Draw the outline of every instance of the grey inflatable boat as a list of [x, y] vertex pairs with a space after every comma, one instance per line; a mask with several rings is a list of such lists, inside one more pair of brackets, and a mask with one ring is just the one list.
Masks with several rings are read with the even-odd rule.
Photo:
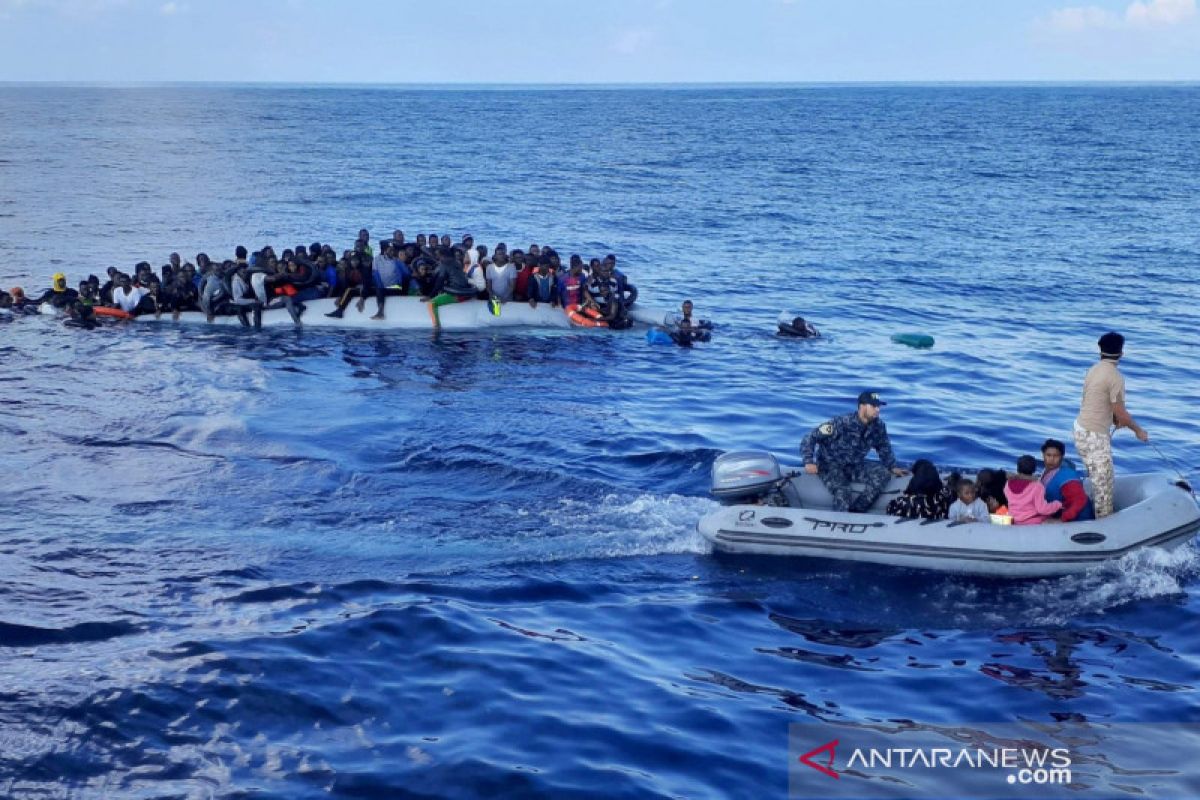
[[868, 513], [832, 512], [832, 499], [817, 475], [802, 473], [783, 474], [774, 456], [761, 452], [727, 452], [714, 462], [712, 492], [724, 504], [700, 520], [698, 530], [718, 551], [749, 554], [802, 556], [857, 561], [962, 574], [1016, 578], [1053, 576], [1079, 572], [1143, 548], [1175, 549], [1200, 532], [1200, 510], [1190, 493], [1162, 474], [1118, 476], [1115, 483], [1115, 514], [1100, 520], [1023, 526], [903, 519], [884, 514], [886, 503], [902, 491], [909, 479], [894, 477]]

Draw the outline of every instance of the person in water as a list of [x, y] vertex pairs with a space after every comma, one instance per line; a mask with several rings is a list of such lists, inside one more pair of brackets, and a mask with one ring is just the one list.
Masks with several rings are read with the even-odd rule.
[[1124, 336], [1111, 330], [1099, 338], [1100, 360], [1087, 371], [1084, 381], [1080, 410], [1074, 424], [1074, 437], [1076, 448], [1087, 469], [1093, 488], [1093, 499], [1096, 518], [1106, 517], [1113, 512], [1114, 476], [1111, 443], [1112, 431], [1109, 426], [1115, 425], [1115, 429], [1130, 428], [1140, 442], [1147, 442], [1150, 436], [1133, 418], [1126, 407], [1125, 381], [1117, 367], [1123, 354]]
[[1095, 516], [1093, 505], [1086, 493], [1082, 480], [1071, 462], [1064, 458], [1065, 443], [1049, 437], [1044, 443], [1041, 450], [1043, 458], [1044, 468], [1040, 481], [1044, 488], [1045, 500], [1051, 502], [1058, 501], [1063, 504], [1059, 517], [1062, 522], [1094, 520]]
[[53, 275], [51, 287], [43, 292], [39, 297], [32, 300], [35, 305], [41, 305], [46, 302], [57, 309], [65, 309], [79, 299], [77, 290], [69, 288], [65, 274], [59, 271]]
[[801, 338], [819, 338], [820, 334], [813, 324], [801, 316], [789, 316], [785, 311], [777, 321], [779, 335]]
[[[880, 408], [885, 405], [876, 392], [864, 391], [857, 398], [857, 411], [831, 419], [817, 426], [803, 439], [800, 449], [806, 473], [817, 475], [833, 497], [833, 508], [837, 511], [865, 512], [871, 507], [893, 475], [902, 476], [908, 472], [897, 465], [885, 425], [880, 417]], [[866, 462], [866, 456], [874, 448], [882, 463], [874, 464]], [[851, 488], [854, 483], [863, 484], [863, 490], [857, 493]]]
[[1045, 499], [1044, 488], [1034, 475], [1036, 468], [1036, 461], [1032, 455], [1023, 455], [1017, 459], [1017, 474], [1010, 477], [1006, 485], [1005, 492], [1008, 498], [1008, 509], [1015, 525], [1032, 525], [1052, 521], [1052, 516], [1062, 508], [1062, 503], [1058, 501], [1050, 502]]
[[912, 476], [903, 493], [889, 501], [886, 507], [887, 514], [904, 518], [915, 518], [931, 520], [941, 520], [947, 517], [953, 496], [951, 486], [957, 484], [958, 478], [955, 474], [947, 484], [943, 483], [935, 465], [927, 459], [918, 459], [912, 466]]
[[75, 303], [66, 307], [66, 312], [67, 316], [63, 324], [69, 327], [76, 327], [88, 330], [92, 330], [99, 326], [95, 318], [93, 307], [82, 303]]
[[957, 499], [949, 507], [947, 517], [951, 522], [990, 522], [988, 505], [977, 496], [975, 483], [969, 479], [959, 479], [957, 486]]

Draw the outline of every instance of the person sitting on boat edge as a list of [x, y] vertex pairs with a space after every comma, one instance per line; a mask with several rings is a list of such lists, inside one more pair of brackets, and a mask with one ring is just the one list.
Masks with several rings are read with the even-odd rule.
[[1009, 500], [1008, 507], [1014, 525], [1033, 525], [1053, 521], [1053, 515], [1062, 508], [1062, 503], [1058, 501], [1050, 502], [1045, 499], [1044, 488], [1034, 475], [1036, 468], [1036, 461], [1033, 456], [1025, 454], [1017, 458], [1017, 474], [1010, 477], [1006, 485], [1005, 492]]
[[1044, 468], [1040, 481], [1044, 488], [1046, 501], [1059, 501], [1063, 503], [1059, 518], [1062, 522], [1094, 520], [1095, 516], [1093, 505], [1085, 490], [1082, 480], [1071, 462], [1064, 458], [1065, 444], [1057, 439], [1048, 438], [1042, 446], [1041, 451], [1043, 456]]
[[[596, 320], [604, 322], [606, 326], [613, 330], [620, 330], [632, 327], [632, 321], [623, 305], [619, 300], [615, 288], [615, 283], [608, 281], [602, 281], [598, 283], [589, 282], [588, 291], [592, 298], [588, 308], [593, 307], [601, 314]], [[597, 290], [594, 294], [593, 287]]]
[[947, 517], [951, 522], [977, 522], [988, 523], [990, 519], [990, 513], [987, 504], [977, 496], [975, 481], [968, 479], [959, 479], [957, 483], [957, 498], [949, 507]]
[[389, 240], [382, 243], [380, 255], [375, 257], [372, 274], [377, 305], [376, 314], [371, 317], [372, 320], [384, 320], [385, 297], [407, 295], [412, 276], [407, 264], [405, 255], [397, 250], [393, 241]]
[[[802, 441], [800, 449], [806, 472], [817, 475], [833, 497], [833, 509], [837, 511], [865, 512], [871, 507], [893, 475], [902, 476], [908, 472], [897, 465], [885, 425], [880, 418], [880, 406], [885, 405], [876, 392], [864, 391], [858, 397], [857, 411], [833, 418], [811, 430]], [[877, 452], [882, 463], [875, 464], [866, 462], [866, 455], [873, 449]], [[851, 485], [854, 481], [864, 484], [863, 491], [855, 495]]]
[[570, 256], [569, 269], [558, 281], [559, 294], [564, 312], [573, 324], [584, 327], [607, 327], [607, 323], [599, 318], [603, 315], [590, 301], [587, 289], [587, 279], [583, 272], [583, 260], [578, 254]]
[[460, 262], [455, 260], [453, 251], [449, 246], [440, 248], [439, 253], [440, 262], [435, 273], [433, 290], [435, 295], [428, 300], [431, 319], [434, 328], [441, 328], [439, 308], [444, 305], [463, 302], [473, 298], [476, 291], [468, 279]]
[[345, 310], [356, 295], [358, 298], [357, 311], [362, 312], [364, 306], [367, 293], [372, 291], [374, 282], [370, 271], [363, 270], [361, 266], [361, 259], [356, 253], [340, 260], [338, 266], [339, 276], [339, 283], [344, 286], [340, 297], [336, 302], [334, 311], [326, 313], [327, 318], [342, 318]]
[[951, 476], [951, 480], [944, 485], [935, 465], [927, 459], [919, 459], [913, 463], [911, 470], [912, 476], [903, 493], [888, 502], [886, 509], [888, 515], [909, 518], [936, 520], [946, 519], [954, 496], [951, 488], [959, 480], [957, 474]]
[[425, 255], [421, 255], [412, 263], [413, 283], [417, 293], [423, 301], [428, 301], [435, 293], [436, 272], [437, 262]]
[[230, 303], [232, 312], [236, 314], [241, 324], [245, 327], [251, 325], [248, 314], [253, 314], [253, 324], [256, 329], [261, 329], [262, 304], [252, 289], [248, 262], [243, 261], [237, 264], [236, 269], [230, 283], [231, 297]]
[[616, 290], [618, 298], [624, 307], [628, 310], [636, 303], [638, 296], [638, 288], [629, 282], [625, 274], [616, 267], [617, 261], [615, 254], [609, 253], [605, 257], [602, 263], [602, 269], [605, 275], [616, 281]]

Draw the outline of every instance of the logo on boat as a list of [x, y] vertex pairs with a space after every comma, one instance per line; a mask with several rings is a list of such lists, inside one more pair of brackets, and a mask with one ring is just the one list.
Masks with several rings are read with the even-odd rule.
[[737, 525], [753, 525], [755, 520], [756, 512], [752, 510], [744, 510], [738, 513]]
[[880, 522], [862, 523], [854, 523], [835, 521], [822, 520], [814, 518], [804, 518], [808, 521], [812, 523], [812, 531], [818, 531], [825, 530], [831, 532], [856, 534], [865, 533], [869, 528], [878, 527], [884, 527], [884, 523]]

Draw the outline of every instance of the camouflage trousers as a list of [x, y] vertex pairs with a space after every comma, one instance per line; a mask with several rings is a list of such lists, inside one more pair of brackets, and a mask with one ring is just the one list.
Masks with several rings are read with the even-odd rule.
[[1074, 428], [1074, 441], [1078, 452], [1088, 472], [1092, 488], [1092, 497], [1096, 518], [1100, 519], [1113, 513], [1114, 475], [1110, 435], [1089, 431], [1076, 424]]
[[[833, 497], [833, 510], [838, 511], [864, 512], [868, 510], [890, 481], [891, 472], [880, 464], [863, 462], [854, 464], [821, 464], [818, 474], [826, 488]], [[850, 484], [861, 483], [864, 489], [856, 494]]]

